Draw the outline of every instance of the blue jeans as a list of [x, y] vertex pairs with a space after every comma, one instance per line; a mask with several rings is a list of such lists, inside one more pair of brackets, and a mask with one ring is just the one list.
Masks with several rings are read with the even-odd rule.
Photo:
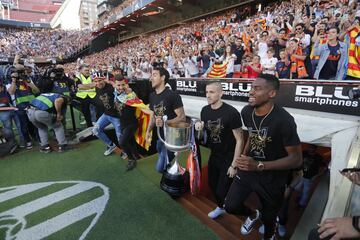
[[0, 123], [1, 121], [4, 127], [4, 132], [8, 135], [14, 136], [12, 128], [12, 120], [14, 113], [14, 111], [10, 110], [12, 111], [0, 111]]
[[172, 161], [174, 157], [174, 153], [170, 151], [167, 150], [164, 143], [159, 139], [158, 138], [156, 146], [158, 153], [158, 159], [155, 167], [157, 172], [162, 173], [166, 170], [167, 165]]
[[310, 195], [310, 191], [313, 183], [312, 179], [303, 178], [302, 180], [303, 186], [301, 196], [299, 201], [299, 205], [304, 206], [306, 206], [308, 202]]
[[121, 130], [120, 119], [115, 117], [110, 116], [105, 114], [102, 114], [100, 118], [97, 121], [92, 131], [94, 135], [98, 137], [101, 140], [107, 145], [109, 146], [113, 144], [113, 143], [105, 133], [104, 130], [104, 128], [111, 124], [113, 125], [115, 130], [118, 142], [120, 142], [119, 141], [121, 137]]

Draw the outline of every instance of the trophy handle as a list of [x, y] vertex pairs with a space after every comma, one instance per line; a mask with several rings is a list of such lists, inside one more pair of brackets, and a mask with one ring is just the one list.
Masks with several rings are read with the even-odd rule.
[[[166, 144], [165, 140], [161, 137], [160, 131], [160, 127], [157, 127], [157, 133], [158, 137], [162, 142], [162, 143]], [[164, 130], [164, 134], [165, 136], [166, 127], [167, 115], [165, 115], [161, 118], [163, 118], [163, 123], [164, 121], [163, 126]]]

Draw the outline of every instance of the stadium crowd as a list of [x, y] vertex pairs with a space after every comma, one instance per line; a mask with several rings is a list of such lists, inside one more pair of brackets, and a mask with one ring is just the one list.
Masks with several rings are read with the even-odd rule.
[[40, 30], [30, 30], [7, 28], [0, 28], [0, 57], [13, 57], [20, 52], [23, 56], [36, 57], [56, 57], [65, 58], [69, 57], [88, 44], [91, 37], [90, 30], [80, 30], [82, 31], [75, 30], [48, 30], [44, 29]]
[[[190, 22], [186, 24], [126, 41], [104, 51], [85, 57], [84, 61], [94, 67], [100, 62], [114, 67], [121, 68], [128, 77], [147, 78], [153, 65], [163, 62], [173, 77], [208, 76], [214, 66], [226, 71], [220, 76], [235, 77], [255, 77], [261, 72], [275, 74], [281, 78], [298, 78], [307, 79], [312, 78], [331, 79], [360, 78], [358, 65], [359, 39], [360, 4], [355, 1], [339, 1], [316, 0], [302, 1], [284, 1], [268, 6], [262, 11], [252, 14], [251, 8], [245, 7], [230, 11], [224, 14]], [[74, 70], [74, 64], [68, 68]]]

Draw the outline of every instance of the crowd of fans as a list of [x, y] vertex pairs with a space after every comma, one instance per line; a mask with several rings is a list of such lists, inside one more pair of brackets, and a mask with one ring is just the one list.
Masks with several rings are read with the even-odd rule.
[[80, 30], [82, 31], [74, 30], [44, 30], [46, 29], [38, 30], [28, 30], [8, 28], [0, 28], [0, 57], [13, 57], [18, 53], [31, 57], [56, 57], [65, 58], [69, 57], [80, 49], [89, 44], [91, 34], [90, 30]]
[[[85, 57], [84, 61], [94, 67], [99, 63], [105, 63], [114, 67], [120, 68], [130, 77], [145, 78], [149, 77], [151, 68], [158, 63], [164, 64], [173, 77], [208, 76], [214, 63], [219, 64], [226, 63], [226, 77], [256, 77], [260, 72], [277, 74], [280, 78], [312, 78], [331, 79], [360, 78], [359, 59], [350, 57], [360, 50], [359, 26], [360, 18], [360, 4], [355, 0], [345, 1], [310, 0], [306, 1], [293, 0], [283, 1], [266, 7], [254, 15], [250, 7], [242, 7], [218, 16], [212, 16], [186, 24], [126, 41], [104, 51]], [[69, 70], [75, 68], [75, 63], [69, 66]], [[350, 75], [347, 70], [348, 65], [352, 68]], [[325, 48], [329, 42], [329, 48]]]

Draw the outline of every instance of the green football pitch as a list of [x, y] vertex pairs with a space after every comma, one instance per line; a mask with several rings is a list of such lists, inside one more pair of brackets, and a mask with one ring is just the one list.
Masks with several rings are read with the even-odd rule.
[[61, 154], [56, 152], [45, 154], [40, 153], [36, 148], [30, 151], [22, 151], [6, 158], [0, 160], [0, 239], [57, 239], [64, 240], [79, 239], [110, 240], [127, 239], [217, 239], [216, 235], [208, 228], [186, 211], [180, 204], [173, 200], [159, 188], [160, 176], [155, 170], [156, 155], [139, 160], [136, 170], [125, 172], [126, 161], [115, 154], [107, 157], [103, 156], [104, 146], [99, 140], [89, 142], [80, 144], [73, 150]]

